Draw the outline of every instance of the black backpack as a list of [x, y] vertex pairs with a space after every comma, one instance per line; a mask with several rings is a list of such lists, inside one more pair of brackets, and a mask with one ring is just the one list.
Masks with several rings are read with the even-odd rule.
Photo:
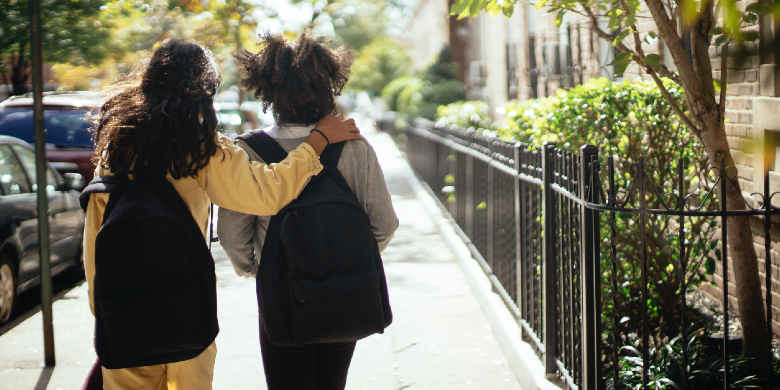
[[[326, 168], [304, 188], [299, 197], [271, 218], [261, 255], [256, 281], [261, 324], [273, 345], [300, 346], [308, 344], [355, 341], [376, 333], [382, 333], [392, 320], [385, 274], [377, 243], [372, 231], [368, 215], [338, 170], [337, 165], [344, 143], [327, 146], [321, 157]], [[244, 140], [267, 164], [281, 162], [288, 153], [272, 138], [262, 131], [251, 131], [237, 138]]]
[[[215, 340], [218, 332], [215, 265], [202, 233], [186, 205], [171, 183], [162, 177], [135, 171], [119, 170], [115, 176], [103, 176], [94, 178], [80, 195], [80, 203], [85, 212], [92, 193], [109, 193], [109, 198], [95, 244], [95, 261], [96, 273], [94, 283], [95, 334], [95, 349], [102, 365], [110, 369], [136, 367], [170, 363], [196, 358]], [[131, 181], [127, 174], [134, 174]]]

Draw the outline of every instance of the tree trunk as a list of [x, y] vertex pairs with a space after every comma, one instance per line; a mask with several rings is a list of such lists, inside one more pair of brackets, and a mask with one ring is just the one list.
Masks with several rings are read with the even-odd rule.
[[[710, 166], [720, 166], [720, 159], [725, 158], [729, 177], [734, 178], [733, 182], [726, 178], [727, 173], [721, 173], [728, 182], [726, 194], [718, 194], [726, 197], [728, 211], [744, 210], [746, 206], [736, 176], [735, 166], [726, 135], [724, 122], [726, 77], [722, 77], [721, 101], [717, 102], [712, 81], [712, 69], [708, 52], [711, 38], [709, 32], [716, 22], [712, 0], [702, 0], [700, 18], [689, 27], [694, 45], [696, 66], [689, 60], [675, 25], [669, 17], [660, 0], [645, 0], [656, 24], [660, 38], [665, 42], [680, 72], [681, 85], [685, 90], [690, 114], [698, 129], [698, 135], [708, 155]], [[769, 347], [767, 340], [766, 319], [758, 269], [758, 264], [749, 217], [728, 217], [728, 252], [722, 256], [730, 256], [734, 274], [739, 315], [743, 330], [744, 354], [751, 361], [746, 365], [747, 373], [766, 379], [768, 372]], [[723, 60], [721, 68], [724, 76], [728, 75], [727, 63]], [[725, 47], [722, 60], [728, 55]], [[728, 285], [722, 285], [724, 291], [728, 291]], [[724, 275], [729, 270], [723, 269]]]
[[[739, 316], [742, 326], [745, 357], [751, 360], [747, 365], [747, 374], [763, 378], [768, 377], [769, 347], [767, 339], [766, 317], [757, 259], [749, 217], [728, 217], [728, 254], [723, 252], [723, 256], [729, 255], [733, 269]], [[711, 166], [719, 166], [721, 157], [726, 158], [726, 167], [734, 167], [734, 161], [731, 155], [720, 114], [716, 113], [702, 113], [705, 118], [699, 118], [709, 131], [702, 131], [701, 139], [708, 154]], [[726, 174], [735, 181], [727, 181], [726, 199], [728, 210], [744, 210], [746, 206], [736, 176], [736, 169], [730, 168]], [[724, 292], [729, 286], [723, 285]], [[724, 274], [729, 271], [723, 269]]]
[[25, 54], [26, 44], [22, 43], [18, 52], [13, 61], [11, 72], [11, 81], [13, 89], [11, 95], [21, 95], [27, 93], [27, 80], [29, 76], [28, 69], [30, 64], [25, 59]]

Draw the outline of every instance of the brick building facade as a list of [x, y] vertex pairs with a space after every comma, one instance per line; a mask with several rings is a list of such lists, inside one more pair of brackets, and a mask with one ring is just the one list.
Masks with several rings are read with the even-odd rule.
[[[609, 65], [616, 53], [611, 43], [598, 38], [591, 27], [590, 20], [574, 13], [568, 13], [559, 28], [554, 21], [555, 15], [518, 1], [512, 18], [494, 17], [483, 12], [477, 17], [450, 23], [449, 41], [442, 41], [441, 45], [453, 43], [453, 49], [463, 50], [463, 66], [468, 98], [487, 102], [496, 116], [495, 109], [510, 99], [524, 99], [554, 95], [559, 88], [567, 89], [595, 77], [606, 77], [613, 80], [648, 78], [635, 63], [630, 65], [622, 75], [614, 75], [615, 68]], [[780, 190], [780, 57], [780, 42], [774, 42], [780, 36], [768, 17], [750, 29], [759, 30], [760, 41], [746, 44], [746, 55], [739, 65], [732, 57], [726, 62], [729, 69], [725, 128], [738, 171], [739, 181], [747, 199], [754, 192], [763, 192], [765, 170], [769, 171], [772, 193]], [[780, 334], [780, 242], [774, 242], [771, 249], [775, 330]], [[752, 223], [763, 287], [766, 255], [762, 221], [754, 219]], [[675, 71], [671, 56], [661, 40], [642, 44], [646, 54], [659, 53], [664, 64]], [[448, 14], [448, 3], [442, 0], [421, 0], [421, 4], [429, 4], [428, 13], [438, 12], [441, 19]], [[642, 37], [656, 28], [647, 10], [639, 16], [637, 26]], [[712, 297], [722, 297], [722, 267], [718, 261], [713, 287], [707, 287]], [[711, 46], [710, 53], [714, 79], [720, 79], [721, 49]], [[732, 307], [736, 307], [734, 276], [730, 269], [729, 286]], [[754, 0], [744, 0], [737, 3], [741, 11]], [[780, 225], [772, 228], [772, 236], [780, 239]], [[630, 47], [634, 47], [633, 36], [629, 35], [623, 42]], [[780, 207], [780, 195], [773, 202], [774, 207]], [[415, 20], [427, 20], [422, 15], [415, 13]], [[603, 30], [608, 31], [605, 20], [599, 23]], [[770, 153], [763, 152], [765, 142]], [[417, 45], [411, 51], [416, 53]]]

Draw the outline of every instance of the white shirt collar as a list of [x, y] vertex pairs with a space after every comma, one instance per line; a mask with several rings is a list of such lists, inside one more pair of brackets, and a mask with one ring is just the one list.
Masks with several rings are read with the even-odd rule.
[[308, 125], [302, 124], [275, 124], [263, 130], [274, 139], [291, 139], [308, 137], [315, 124]]

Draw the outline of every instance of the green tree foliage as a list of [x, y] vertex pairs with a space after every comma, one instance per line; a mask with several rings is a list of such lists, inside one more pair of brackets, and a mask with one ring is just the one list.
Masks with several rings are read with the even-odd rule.
[[456, 79], [457, 71], [457, 64], [453, 61], [450, 48], [445, 46], [430, 65], [416, 77], [399, 79], [388, 84], [383, 91], [382, 94], [389, 108], [410, 116], [418, 116], [434, 120], [439, 106], [465, 99], [465, 85]]
[[[109, 33], [105, 20], [101, 17], [106, 1], [84, 0], [50, 0], [41, 6], [42, 38], [44, 61], [48, 63], [63, 63], [67, 62], [77, 64], [100, 61], [112, 50], [108, 45]], [[9, 71], [14, 95], [26, 93], [26, 85], [30, 80], [30, 51], [29, 2], [25, 0], [8, 0], [0, 2], [0, 57], [10, 63]]]
[[[63, 89], [83, 89], [85, 82], [78, 82], [79, 78], [88, 75], [90, 79], [102, 79], [103, 83], [110, 83], [117, 77], [129, 72], [139, 60], [146, 56], [164, 39], [178, 37], [193, 40], [209, 48], [220, 62], [230, 58], [230, 53], [239, 46], [250, 49], [257, 40], [254, 30], [256, 23], [253, 18], [254, 6], [240, 1], [212, 1], [206, 2], [186, 0], [172, 1], [149, 0], [132, 2], [118, 0], [106, 2], [102, 9], [101, 17], [104, 25], [109, 25], [107, 46], [111, 47], [108, 57], [101, 65], [97, 59], [74, 66], [56, 66], [53, 70]], [[226, 71], [224, 81], [232, 75], [229, 63], [223, 65]]]
[[335, 33], [348, 48], [357, 52], [381, 37], [385, 37], [391, 20], [386, 11], [392, 4], [385, 0], [374, 0], [370, 1], [360, 0], [345, 0], [341, 1], [333, 1], [325, 10], [330, 15]]
[[227, 58], [231, 51], [235, 51], [238, 44], [242, 47], [250, 47], [257, 41], [254, 30], [256, 22], [253, 18], [254, 6], [241, 2], [210, 1], [206, 2], [185, 0], [166, 2], [151, 0], [132, 3], [117, 0], [107, 6], [113, 16], [121, 21], [113, 32], [116, 44], [123, 45], [122, 53], [130, 53], [141, 51], [151, 51], [161, 41], [167, 38], [179, 37], [193, 40], [204, 45], [222, 58]]
[[372, 96], [378, 96], [391, 81], [411, 73], [411, 61], [404, 49], [388, 37], [380, 37], [360, 50], [352, 67], [352, 75], [347, 88], [354, 90], [365, 90]]

